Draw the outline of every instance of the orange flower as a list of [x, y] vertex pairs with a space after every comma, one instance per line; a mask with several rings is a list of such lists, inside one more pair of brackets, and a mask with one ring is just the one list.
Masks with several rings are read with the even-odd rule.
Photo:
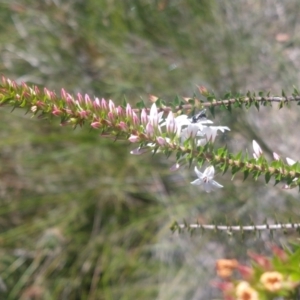
[[259, 300], [259, 295], [257, 291], [250, 286], [248, 282], [242, 281], [236, 287], [236, 300]]
[[216, 264], [217, 275], [223, 278], [227, 278], [232, 275], [233, 270], [237, 268], [238, 264], [238, 261], [234, 259], [231, 260], [227, 259], [219, 259]]
[[283, 288], [283, 275], [280, 273], [275, 271], [273, 272], [266, 272], [262, 274], [260, 278], [260, 282], [263, 284], [264, 288], [271, 292], [275, 292], [278, 291]]

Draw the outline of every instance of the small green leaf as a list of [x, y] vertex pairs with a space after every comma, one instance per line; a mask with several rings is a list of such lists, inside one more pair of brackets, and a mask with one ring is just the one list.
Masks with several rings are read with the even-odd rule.
[[146, 107], [144, 102], [142, 99], [140, 102], [136, 103], [136, 107], [139, 109], [145, 108]]
[[227, 110], [227, 107], [225, 103], [224, 102], [223, 100], [221, 103], [220, 109], [223, 110]]
[[193, 99], [189, 99], [188, 102], [189, 104], [194, 105], [195, 105], [195, 100]]
[[262, 172], [258, 170], [256, 171], [254, 171], [253, 176], [253, 177], [256, 182], [259, 176], [260, 176]]
[[235, 157], [234, 159], [240, 161], [242, 156], [242, 151], [240, 151]]
[[158, 108], [162, 108], [160, 107], [165, 106], [164, 100], [160, 98], [158, 98], [155, 102], [155, 103]]
[[227, 108], [227, 110], [231, 113], [232, 112], [231, 103], [228, 103]]
[[271, 178], [271, 173], [269, 172], [268, 171], [265, 175], [265, 180], [267, 184], [270, 180]]
[[242, 168], [239, 166], [233, 166], [232, 169], [232, 175], [234, 175]]
[[127, 104], [127, 101], [126, 96], [124, 96], [122, 102], [121, 106], [124, 108], [126, 108]]
[[211, 106], [210, 105], [209, 110], [213, 117], [215, 117], [215, 106]]
[[242, 99], [236, 99], [236, 100], [233, 105], [235, 109], [236, 108], [241, 108], [242, 106]]
[[296, 97], [297, 96], [299, 95], [299, 91], [298, 90], [294, 85], [293, 87], [293, 93]]
[[180, 105], [181, 101], [181, 100], [177, 94], [176, 96], [172, 103], [175, 107]]
[[244, 175], [243, 181], [245, 181], [247, 178], [250, 172], [248, 169], [247, 169], [243, 171]]
[[224, 99], [226, 100], [231, 98], [232, 96], [230, 92], [229, 92], [225, 94], [223, 98]]
[[223, 175], [227, 172], [229, 165], [226, 163], [224, 163], [221, 167], [220, 165], [220, 169], [223, 173]]
[[177, 163], [178, 161], [181, 157], [182, 156], [182, 152], [178, 151], [176, 154], [176, 159]]

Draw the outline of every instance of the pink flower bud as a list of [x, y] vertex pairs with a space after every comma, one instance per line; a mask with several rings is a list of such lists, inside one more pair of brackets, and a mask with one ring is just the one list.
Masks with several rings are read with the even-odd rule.
[[288, 257], [287, 253], [282, 249], [275, 245], [274, 245], [270, 248], [272, 248], [272, 251], [275, 256], [276, 256], [283, 262], [287, 261]]
[[132, 111], [132, 120], [133, 124], [135, 127], [139, 125], [140, 123], [140, 121], [138, 117], [134, 111]]
[[135, 135], [131, 135], [128, 139], [130, 142], [135, 143], [136, 143], [140, 141], [140, 138], [139, 137]]
[[120, 117], [124, 116], [123, 108], [120, 106], [119, 105], [116, 109], [116, 112], [119, 117]]
[[50, 91], [46, 88], [44, 88], [44, 94], [45, 94], [47, 98], [51, 99], [51, 95]]
[[67, 104], [72, 107], [74, 106], [74, 100], [72, 96], [70, 94], [66, 93], [66, 98], [65, 99]]
[[159, 98], [155, 96], [150, 94], [149, 96], [149, 100], [153, 103], [155, 103], [158, 99]]
[[141, 122], [144, 127], [146, 127], [146, 126], [148, 122], [148, 118], [147, 113], [145, 108], [143, 108], [141, 112]]
[[38, 100], [36, 103], [37, 107], [40, 107], [41, 108], [45, 106], [45, 103], [41, 101]]
[[273, 152], [273, 156], [274, 160], [279, 161], [280, 160], [280, 156], [275, 152]]
[[92, 102], [89, 96], [90, 95], [85, 94], [85, 100], [84, 98], [86, 107], [88, 107], [88, 108], [92, 106]]
[[100, 98], [95, 98], [94, 102], [93, 103], [94, 108], [97, 109], [101, 107], [101, 103], [99, 99]]
[[103, 97], [101, 101], [101, 106], [104, 111], [107, 111], [107, 109], [108, 111], [107, 102]]
[[55, 104], [52, 111], [52, 114], [56, 116], [60, 116], [62, 113], [62, 112]]
[[250, 252], [248, 254], [253, 261], [258, 265], [261, 267], [266, 271], [271, 269], [271, 261], [266, 257], [265, 256]]
[[126, 108], [126, 117], [128, 118], [132, 118], [133, 111], [129, 103], [127, 103]]
[[86, 111], [83, 110], [79, 112], [80, 117], [86, 119], [88, 117], [89, 113], [90, 112]]
[[174, 116], [173, 115], [172, 111], [170, 111], [166, 120], [166, 129], [169, 134], [173, 134], [176, 133], [177, 129], [177, 128]]
[[150, 123], [149, 122], [146, 126], [145, 131], [148, 137], [150, 137], [150, 138], [154, 136], [154, 129], [152, 124]]
[[40, 91], [38, 87], [36, 86], [34, 86], [34, 91], [35, 95], [41, 94], [40, 93]]
[[161, 137], [157, 137], [156, 139], [158, 143], [160, 146], [164, 146], [166, 143], [166, 141], [163, 137], [159, 136]]
[[128, 128], [126, 123], [122, 121], [119, 123], [119, 128], [120, 126], [121, 130], [126, 131], [127, 129]]
[[82, 104], [83, 102], [83, 96], [79, 93], [77, 93], [77, 100], [79, 104]]
[[253, 277], [254, 273], [254, 271], [251, 267], [244, 265], [239, 264], [237, 267], [237, 269], [240, 273], [243, 278], [243, 279], [248, 281], [249, 280]]
[[109, 110], [110, 112], [114, 112], [115, 110], [115, 105], [112, 100], [111, 101], [110, 99], [108, 104]]
[[94, 127], [92, 128], [97, 129], [101, 127], [101, 126], [100, 122], [96, 121], [98, 122], [93, 122], [91, 123], [91, 127]]
[[115, 117], [113, 113], [112, 112], [108, 112], [108, 116], [107, 114], [109, 121], [110, 119], [111, 123], [114, 123], [115, 119]]
[[66, 100], [67, 98], [67, 93], [66, 92], [62, 87], [61, 92], [61, 97]]

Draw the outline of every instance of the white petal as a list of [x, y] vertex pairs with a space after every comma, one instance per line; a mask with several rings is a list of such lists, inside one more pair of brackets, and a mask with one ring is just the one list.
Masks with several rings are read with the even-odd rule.
[[195, 166], [194, 170], [200, 180], [201, 179], [203, 178], [203, 173], [199, 171], [197, 167]]
[[178, 163], [174, 164], [170, 169], [170, 171], [173, 171], [171, 172], [178, 170], [180, 168], [180, 164]]
[[296, 163], [297, 162], [292, 159], [287, 157], [286, 160], [288, 164], [292, 166], [292, 165]]
[[150, 110], [150, 117], [155, 117], [156, 118], [158, 113], [156, 104], [154, 103], [153, 103]]
[[209, 182], [204, 183], [204, 187], [203, 185], [205, 191], [208, 193], [210, 193], [212, 191], [212, 187]]
[[193, 185], [200, 185], [204, 182], [200, 179], [197, 179], [193, 181], [190, 183]]
[[212, 180], [214, 176], [214, 173], [215, 171], [213, 166], [210, 166], [206, 168], [203, 174], [204, 177], [207, 177], [208, 181]]
[[223, 188], [223, 186], [217, 182], [213, 180], [210, 181], [210, 182], [213, 187], [216, 188]]
[[230, 128], [226, 126], [218, 126], [216, 127], [218, 131], [219, 129], [222, 133], [223, 132], [226, 130], [230, 131]]

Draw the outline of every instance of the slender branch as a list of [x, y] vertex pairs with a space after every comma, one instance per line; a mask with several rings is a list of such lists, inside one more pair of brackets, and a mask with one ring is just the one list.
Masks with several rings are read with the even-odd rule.
[[[198, 104], [199, 108], [208, 108], [220, 106], [224, 106], [227, 107], [237, 103], [241, 105], [249, 105], [253, 103], [262, 103], [262, 104], [275, 102], [278, 103], [287, 104], [290, 102], [296, 102], [300, 101], [300, 96], [290, 96], [282, 97], [276, 96], [258, 97], [254, 96], [252, 97], [240, 96], [236, 98], [224, 99], [217, 100], [212, 98], [210, 101], [206, 101], [200, 100], [196, 98], [190, 98]], [[175, 110], [177, 111], [182, 109], [185, 110], [189, 110], [193, 109], [196, 105], [188, 104], [176, 105]], [[159, 110], [168, 113], [168, 112], [174, 110], [172, 107], [163, 105]], [[135, 109], [136, 112], [140, 111], [140, 109]], [[145, 108], [149, 111], [150, 109]]]
[[300, 101], [300, 96], [292, 96], [284, 97], [272, 96], [270, 97], [244, 97], [234, 98], [222, 100], [214, 100], [210, 102], [205, 102], [201, 104], [205, 107], [218, 106], [224, 105], [228, 106], [229, 104], [233, 104], [239, 102], [241, 102], [245, 104], [255, 102], [287, 102]]
[[210, 230], [229, 231], [249, 231], [262, 230], [266, 230], [271, 229], [269, 230], [284, 229], [295, 229], [300, 228], [300, 223], [288, 223], [284, 224], [274, 224], [252, 225], [248, 225], [244, 226], [240, 225], [232, 226], [221, 225], [199, 224], [187, 224], [189, 225], [182, 224], [178, 224], [174, 225], [175, 230], [177, 226], [180, 229], [206, 229]]

